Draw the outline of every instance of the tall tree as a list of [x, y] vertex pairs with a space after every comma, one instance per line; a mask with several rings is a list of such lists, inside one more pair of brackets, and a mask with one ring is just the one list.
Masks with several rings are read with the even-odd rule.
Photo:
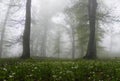
[[41, 57], [46, 57], [47, 44], [47, 40], [48, 30], [48, 26], [46, 24], [44, 27], [44, 33], [42, 37], [41, 52]]
[[5, 17], [4, 22], [2, 27], [1, 36], [0, 40], [1, 38], [0, 43], [0, 57], [2, 57], [3, 47], [4, 38], [6, 27], [7, 21], [9, 17], [11, 7], [12, 1], [13, 0], [10, 0], [10, 3], [9, 3], [7, 11]]
[[21, 57], [22, 58], [26, 58], [24, 59], [29, 58], [30, 58], [30, 38], [31, 24], [31, 0], [27, 0], [26, 5], [26, 14], [25, 27], [23, 35], [23, 53]]
[[61, 33], [62, 32], [58, 31], [57, 36], [55, 40], [55, 44], [54, 48], [55, 50], [54, 54], [57, 54], [57, 58], [60, 58], [61, 50], [61, 36], [62, 38]]
[[[88, 47], [89, 35], [90, 31], [89, 30], [89, 25], [88, 21], [89, 23], [88, 8], [88, 0], [77, 0], [72, 7], [66, 8], [65, 13], [70, 17], [69, 21], [72, 21], [75, 17], [75, 21], [78, 23], [76, 28], [76, 24], [72, 26], [71, 27], [71, 23], [72, 25], [73, 23], [74, 22], [70, 23], [71, 28], [72, 27], [75, 27], [76, 33], [75, 38], [76, 36], [76, 47], [77, 49], [75, 50], [79, 51], [81, 57], [84, 57], [86, 55], [87, 47]], [[104, 49], [103, 48], [100, 44], [101, 40], [102, 42], [103, 35], [105, 32], [103, 28], [102, 29], [101, 24], [105, 23], [103, 24], [107, 23], [106, 20], [109, 16], [109, 12], [107, 8], [103, 2], [100, 1], [102, 0], [98, 0], [97, 2], [99, 5], [97, 9], [96, 18], [96, 42], [97, 54], [98, 54], [102, 53], [99, 51]], [[71, 13], [75, 16], [71, 17], [73, 16], [69, 13]], [[102, 11], [104, 9], [107, 11]], [[78, 53], [77, 51], [76, 54]], [[66, 22], [68, 22], [67, 20]]]
[[83, 58], [90, 59], [95, 59], [97, 57], [96, 52], [96, 42], [95, 33], [96, 29], [95, 31], [96, 19], [96, 15], [97, 5], [97, 1], [95, 0], [89, 0], [88, 5], [89, 3], [88, 9], [89, 17], [89, 21], [90, 33], [88, 45], [87, 52], [86, 56]]
[[71, 50], [72, 54], [72, 59], [75, 59], [76, 51], [76, 44], [75, 46], [76, 42], [76, 39], [75, 41], [76, 37], [76, 28], [78, 23], [77, 22], [75, 14], [72, 14], [74, 13], [68, 10], [66, 10], [65, 13], [66, 19], [65, 20], [67, 25], [68, 23], [69, 27], [64, 27], [68, 33], [70, 37], [71, 41], [71, 46], [72, 46]]

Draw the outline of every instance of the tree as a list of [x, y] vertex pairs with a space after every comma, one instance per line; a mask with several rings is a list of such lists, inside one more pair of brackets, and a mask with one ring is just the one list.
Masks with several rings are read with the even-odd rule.
[[9, 2], [9, 3], [5, 17], [4, 22], [2, 26], [1, 34], [0, 41], [0, 57], [2, 57], [3, 49], [4, 40], [6, 28], [6, 26], [8, 22], [7, 22], [9, 18], [11, 8], [19, 5], [15, 5], [13, 1], [11, 0]]
[[22, 58], [26, 58], [24, 59], [29, 58], [30, 58], [30, 38], [31, 24], [31, 0], [27, 0], [26, 5], [26, 14], [25, 27], [23, 35], [23, 53], [21, 57]]
[[45, 23], [44, 29], [44, 33], [42, 37], [41, 52], [41, 56], [43, 57], [46, 57], [47, 43], [47, 39], [48, 31], [48, 27]]
[[55, 50], [54, 54], [57, 54], [57, 58], [60, 58], [61, 50], [61, 39], [62, 35], [61, 37], [61, 31], [58, 31], [57, 36], [55, 40], [55, 44], [54, 49]]
[[96, 29], [95, 31], [96, 19], [96, 15], [97, 5], [97, 1], [95, 0], [89, 0], [88, 12], [89, 14], [89, 24], [90, 30], [89, 41], [88, 45], [87, 52], [86, 56], [83, 58], [90, 59], [95, 59], [97, 57], [96, 52], [96, 42], [95, 33]]
[[70, 14], [69, 12], [69, 15], [72, 15], [68, 17], [67, 15], [66, 22], [67, 20], [68, 24], [70, 24], [69, 30], [68, 28], [67, 31], [69, 32], [71, 40], [72, 50], [71, 48], [72, 52], [72, 59], [75, 59], [76, 49], [75, 51], [76, 48], [75, 43], [76, 43], [75, 39], [76, 37], [75, 32], [76, 34], [76, 26], [75, 25], [77, 24], [75, 18], [74, 20], [74, 15], [73, 17], [72, 13]]
[[[72, 27], [74, 27], [76, 32], [74, 33], [76, 33], [75, 38], [76, 36], [76, 45], [77, 49], [76, 50], [76, 55], [77, 53], [81, 56], [79, 57], [84, 57], [86, 55], [87, 47], [88, 47], [89, 35], [90, 31], [89, 30], [89, 25], [88, 21], [89, 23], [88, 8], [88, 1], [86, 0], [76, 0], [76, 1], [73, 6], [72, 6], [68, 8], [66, 8], [65, 13], [70, 17], [69, 21], [71, 21], [75, 20], [77, 23], [77, 27], [75, 26], [76, 24], [72, 26], [71, 24], [73, 24], [73, 22], [69, 24]], [[99, 5], [97, 9], [96, 18], [96, 31], [95, 29], [96, 33], [96, 48], [98, 52], [96, 53], [98, 54], [102, 53], [99, 51], [105, 49], [100, 45], [100, 41], [101, 42], [105, 32], [103, 28], [101, 27], [101, 23], [102, 25], [107, 23], [106, 20], [107, 18], [108, 20], [109, 15], [109, 11], [107, 7], [106, 7], [104, 3], [99, 0], [97, 1]], [[105, 9], [105, 11], [104, 11], [100, 9]], [[66, 22], [70, 23], [67, 21], [66, 21]], [[73, 14], [70, 14], [71, 13]], [[80, 52], [77, 52], [78, 51]]]
[[[7, 11], [4, 22], [2, 28], [1, 35], [0, 48], [0, 58], [2, 56], [3, 46], [4, 37], [6, 28], [7, 20], [8, 20], [11, 7], [9, 4]], [[10, 1], [10, 5], [11, 3], [12, 0]]]

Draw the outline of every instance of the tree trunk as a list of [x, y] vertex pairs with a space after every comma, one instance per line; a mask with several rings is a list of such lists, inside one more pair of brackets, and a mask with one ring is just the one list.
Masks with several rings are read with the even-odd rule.
[[90, 59], [96, 59], [97, 58], [96, 51], [96, 44], [95, 31], [96, 17], [97, 1], [95, 0], [89, 0], [89, 9], [88, 7], [89, 11], [89, 19], [90, 29], [90, 33], [88, 46], [87, 53], [85, 57], [83, 58]]
[[31, 24], [31, 0], [27, 0], [26, 5], [26, 16], [25, 27], [23, 35], [23, 53], [21, 57], [22, 58], [26, 59], [29, 58], [30, 58], [30, 38]]
[[57, 37], [58, 48], [57, 53], [58, 51], [58, 58], [60, 58], [61, 48], [61, 44], [60, 46], [61, 42], [61, 32], [58, 32], [58, 39]]
[[4, 22], [2, 28], [1, 34], [0, 47], [0, 57], [2, 57], [3, 48], [4, 38], [6, 27], [7, 22], [9, 15], [11, 7], [10, 4], [11, 6], [12, 0], [10, 0], [10, 1], [7, 11]]
[[44, 57], [45, 59], [46, 55], [47, 45], [47, 41], [48, 29], [47, 25], [45, 25], [44, 29], [44, 33], [42, 37], [41, 52], [41, 57]]
[[74, 28], [70, 28], [72, 29], [72, 59], [76, 58], [75, 57], [75, 35]]
[[84, 55], [84, 47], [85, 46], [81, 45], [81, 56], [83, 59]]

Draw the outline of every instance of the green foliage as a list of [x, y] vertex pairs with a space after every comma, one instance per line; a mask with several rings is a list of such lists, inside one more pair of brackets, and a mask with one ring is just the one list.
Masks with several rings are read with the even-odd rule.
[[89, 60], [89, 61], [84, 60], [76, 61], [51, 61], [53, 60], [45, 61], [33, 60], [29, 59], [31, 60], [12, 60], [4, 61], [6, 60], [1, 60], [0, 65], [0, 81], [120, 81], [120, 76], [119, 78], [120, 72], [120, 61], [93, 61]]
[[[69, 16], [72, 22], [73, 20], [77, 22], [78, 23], [76, 27], [73, 28], [76, 28], [77, 46], [78, 45], [77, 47], [79, 48], [81, 53], [80, 53], [82, 57], [85, 55], [86, 51], [89, 38], [89, 20], [88, 16], [89, 18], [88, 13], [88, 0], [75, 0], [77, 1], [73, 3], [75, 4], [69, 8], [66, 9], [65, 12], [68, 16], [68, 18]], [[97, 47], [96, 45], [97, 49], [97, 53], [100, 54], [100, 51], [104, 49], [103, 48], [99, 43], [101, 42], [105, 32], [103, 28], [102, 29], [101, 24], [105, 21], [107, 16], [109, 15], [107, 9], [106, 11], [100, 10], [107, 7], [103, 6], [106, 4], [102, 3], [102, 1], [98, 0], [97, 16], [96, 17], [96, 41], [97, 45], [96, 43]], [[74, 23], [73, 21], [72, 23]]]

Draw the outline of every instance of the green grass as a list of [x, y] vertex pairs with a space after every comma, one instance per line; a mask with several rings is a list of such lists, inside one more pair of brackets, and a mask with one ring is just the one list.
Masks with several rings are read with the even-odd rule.
[[120, 81], [120, 61], [118, 60], [83, 60], [73, 60], [75, 61], [69, 60], [59, 60], [53, 59], [55, 60], [50, 59], [44, 60], [36, 60], [30, 59], [26, 60], [14, 59], [1, 59], [0, 62], [0, 81]]

